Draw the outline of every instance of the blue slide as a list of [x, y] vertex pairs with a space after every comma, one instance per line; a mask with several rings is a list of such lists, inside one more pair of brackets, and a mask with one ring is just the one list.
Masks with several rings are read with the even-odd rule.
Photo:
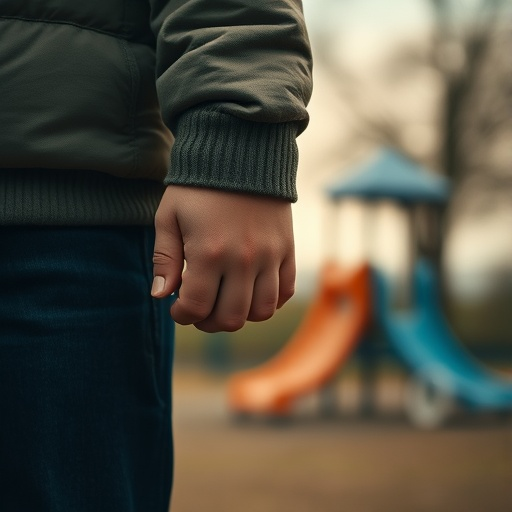
[[374, 271], [375, 314], [389, 342], [397, 354], [412, 371], [415, 378], [430, 386], [438, 392], [456, 399], [470, 408], [481, 410], [485, 409], [512, 410], [512, 380], [505, 377], [484, 367], [466, 351], [450, 330], [441, 310], [434, 269], [427, 262], [421, 261], [416, 264], [414, 279], [414, 303], [409, 310], [394, 311], [391, 304], [392, 284], [381, 272]]

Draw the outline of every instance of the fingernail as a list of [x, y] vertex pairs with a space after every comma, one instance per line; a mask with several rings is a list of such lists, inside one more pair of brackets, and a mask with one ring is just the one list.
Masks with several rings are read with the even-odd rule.
[[155, 276], [153, 280], [151, 292], [152, 297], [153, 296], [157, 296], [161, 294], [164, 290], [165, 286], [165, 278], [161, 276]]

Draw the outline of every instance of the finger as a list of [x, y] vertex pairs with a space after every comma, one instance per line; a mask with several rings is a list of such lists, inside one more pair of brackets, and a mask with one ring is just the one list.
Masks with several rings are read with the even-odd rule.
[[154, 278], [151, 293], [152, 297], [161, 298], [170, 295], [179, 287], [184, 263], [183, 242], [180, 230], [176, 219], [174, 215], [171, 214], [155, 219], [155, 241], [153, 257], [153, 272]]
[[247, 319], [254, 322], [264, 321], [272, 317], [276, 310], [279, 296], [279, 274], [277, 270], [262, 272], [257, 276], [254, 286], [252, 301]]
[[210, 315], [200, 322], [194, 324], [196, 328], [206, 332], [215, 332], [224, 331], [231, 332], [241, 329], [245, 323], [251, 304], [253, 292], [254, 277], [250, 274], [228, 272], [223, 277], [215, 305]]
[[294, 256], [284, 259], [279, 271], [279, 295], [277, 305], [277, 309], [281, 308], [294, 294], [295, 288], [296, 269]]
[[179, 296], [174, 304], [171, 308], [171, 315], [176, 322], [182, 325], [190, 325], [205, 319], [209, 316], [213, 309], [215, 304], [221, 280], [221, 273], [198, 265], [188, 264], [185, 272], [183, 273]]

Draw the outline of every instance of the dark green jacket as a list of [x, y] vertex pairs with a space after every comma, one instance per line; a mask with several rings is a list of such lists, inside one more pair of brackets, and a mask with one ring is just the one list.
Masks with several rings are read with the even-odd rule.
[[0, 224], [150, 224], [164, 184], [181, 184], [248, 192], [296, 200], [295, 179], [297, 156], [295, 138], [307, 125], [306, 105], [311, 94], [311, 57], [300, 0], [1, 0], [0, 5]]

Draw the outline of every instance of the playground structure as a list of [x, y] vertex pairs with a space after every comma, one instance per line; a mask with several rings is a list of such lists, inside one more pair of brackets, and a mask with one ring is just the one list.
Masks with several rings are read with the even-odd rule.
[[439, 425], [449, 413], [454, 400], [474, 410], [488, 409], [505, 410], [512, 408], [512, 381], [505, 379], [481, 365], [467, 352], [451, 332], [440, 308], [436, 279], [432, 266], [425, 261], [421, 261], [416, 264], [413, 281], [414, 295], [413, 305], [407, 310], [402, 312], [393, 312], [391, 302], [392, 288], [388, 280], [381, 274], [375, 273], [374, 279], [376, 310], [379, 323], [383, 328], [390, 344], [406, 365], [413, 370], [414, 379], [409, 389], [407, 408], [412, 420], [420, 426], [431, 427]]
[[298, 330], [282, 351], [262, 366], [235, 374], [229, 382], [228, 395], [229, 406], [234, 413], [276, 416], [288, 414], [297, 398], [320, 388], [331, 380], [368, 333], [372, 318], [383, 333], [389, 345], [411, 373], [405, 407], [410, 420], [419, 427], [432, 428], [442, 425], [456, 403], [474, 410], [512, 410], [512, 382], [485, 368], [469, 354], [452, 334], [442, 314], [433, 265], [416, 257], [418, 246], [414, 221], [414, 208], [419, 204], [428, 205], [431, 214], [448, 199], [448, 183], [393, 151], [384, 150], [354, 173], [327, 189], [331, 202], [338, 204], [346, 198], [358, 198], [370, 203], [391, 200], [406, 207], [409, 226], [409, 277], [406, 296], [400, 298], [395, 281], [376, 265], [367, 261], [352, 269], [343, 268], [331, 261], [323, 270], [318, 293]]

